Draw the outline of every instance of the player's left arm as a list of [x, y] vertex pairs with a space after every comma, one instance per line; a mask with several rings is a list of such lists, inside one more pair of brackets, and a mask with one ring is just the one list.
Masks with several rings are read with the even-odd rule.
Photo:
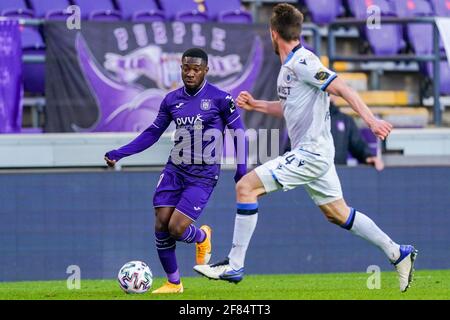
[[238, 109], [235, 104], [233, 99], [230, 94], [222, 101], [221, 112], [221, 116], [227, 128], [231, 130], [233, 138], [237, 167], [234, 179], [236, 183], [247, 173], [247, 164], [248, 152], [247, 139], [245, 133], [245, 127], [243, 123], [242, 118]]
[[389, 122], [379, 119], [377, 119], [369, 108], [364, 102], [356, 91], [349, 87], [343, 80], [336, 77], [329, 83], [325, 91], [331, 94], [342, 97], [351, 107], [354, 111], [358, 113], [375, 135], [380, 139], [385, 140], [392, 130], [393, 126]]
[[116, 150], [112, 150], [106, 153], [104, 157], [106, 162], [109, 167], [114, 167], [117, 162], [123, 158], [129, 156], [139, 153], [145, 150], [150, 147], [158, 141], [161, 136], [168, 127], [172, 121], [172, 117], [170, 113], [166, 104], [166, 100], [164, 99], [161, 104], [158, 114], [154, 122], [146, 129], [141, 133], [132, 141], [126, 145]]

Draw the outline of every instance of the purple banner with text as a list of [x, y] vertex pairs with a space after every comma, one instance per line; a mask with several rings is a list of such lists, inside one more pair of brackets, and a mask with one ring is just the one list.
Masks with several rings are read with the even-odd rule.
[[[157, 22], [150, 23], [114, 22], [109, 23], [83, 22], [80, 30], [69, 30], [64, 22], [53, 21], [45, 24], [47, 51], [46, 67], [47, 71], [46, 86], [47, 107], [46, 132], [130, 132], [141, 131], [150, 125], [156, 117], [161, 101], [168, 92], [182, 86], [180, 67], [181, 54], [187, 49], [193, 47], [203, 48], [209, 54], [209, 68], [208, 81], [227, 91], [235, 98], [243, 90], [251, 91], [257, 99], [276, 99], [276, 80], [280, 65], [278, 57], [274, 54], [267, 25], [207, 24], [173, 22], [169, 23]], [[250, 114], [245, 114], [246, 125], [256, 128], [274, 128], [274, 119], [266, 120], [256, 116], [254, 124]], [[281, 120], [276, 120], [276, 127], [282, 126]]]
[[22, 56], [20, 26], [16, 20], [0, 20], [0, 133], [17, 133], [21, 131], [22, 119], [22, 99], [23, 95], [22, 76]]

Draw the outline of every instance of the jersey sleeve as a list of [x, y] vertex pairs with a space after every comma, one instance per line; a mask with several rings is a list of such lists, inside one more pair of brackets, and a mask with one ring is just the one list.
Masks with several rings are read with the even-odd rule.
[[172, 117], [165, 99], [161, 102], [160, 108], [158, 114], [156, 118], [151, 126], [155, 127], [162, 130], [162, 132], [164, 132], [170, 124], [172, 121]]
[[231, 124], [240, 118], [240, 114], [231, 95], [227, 95], [227, 96], [221, 99], [220, 100], [220, 113], [222, 118], [224, 122], [227, 126]]
[[319, 58], [313, 54], [310, 54], [305, 57], [296, 58], [298, 59], [294, 63], [294, 71], [298, 79], [310, 85], [325, 91], [330, 84], [337, 76], [337, 74], [324, 66], [321, 62]]
[[161, 136], [170, 124], [172, 120], [172, 118], [164, 99], [161, 104], [159, 112], [154, 122], [138, 136], [132, 141], [128, 144], [116, 150], [112, 150], [104, 155], [109, 159], [118, 161], [123, 158], [129, 156], [139, 153], [145, 150], [150, 147], [156, 142], [158, 141]]

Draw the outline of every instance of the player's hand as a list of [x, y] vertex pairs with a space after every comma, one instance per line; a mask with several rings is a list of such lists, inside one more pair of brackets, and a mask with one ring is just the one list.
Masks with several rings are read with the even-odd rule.
[[386, 121], [378, 119], [375, 119], [369, 126], [371, 130], [378, 139], [385, 140], [393, 129], [393, 125]]
[[108, 166], [109, 167], [113, 168], [115, 165], [117, 161], [116, 160], [112, 160], [110, 159], [106, 156], [105, 155], [104, 159], [106, 162]]
[[384, 168], [384, 163], [382, 159], [378, 157], [369, 157], [366, 159], [366, 163], [370, 165], [373, 165], [377, 171], [382, 171]]
[[252, 95], [248, 92], [246, 91], [242, 91], [239, 95], [236, 100], [236, 104], [241, 108], [248, 111], [252, 111], [254, 108], [254, 104], [255, 100]]

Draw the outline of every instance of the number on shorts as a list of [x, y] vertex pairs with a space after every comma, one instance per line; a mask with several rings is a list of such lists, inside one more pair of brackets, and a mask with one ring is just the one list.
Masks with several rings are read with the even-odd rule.
[[[288, 155], [285, 159], [286, 161], [286, 165], [290, 165], [291, 164], [296, 160], [298, 159], [296, 158], [295, 154], [290, 154], [292, 155]], [[305, 165], [305, 160], [298, 160], [299, 164], [298, 163], [298, 167], [300, 167], [304, 165]]]
[[159, 180], [157, 184], [157, 187], [159, 187], [160, 183], [161, 183], [164, 176], [164, 172], [162, 175], [161, 173]]
[[294, 154], [290, 154], [292, 155], [288, 155], [285, 159], [286, 161], [286, 165], [290, 165], [296, 158]]

